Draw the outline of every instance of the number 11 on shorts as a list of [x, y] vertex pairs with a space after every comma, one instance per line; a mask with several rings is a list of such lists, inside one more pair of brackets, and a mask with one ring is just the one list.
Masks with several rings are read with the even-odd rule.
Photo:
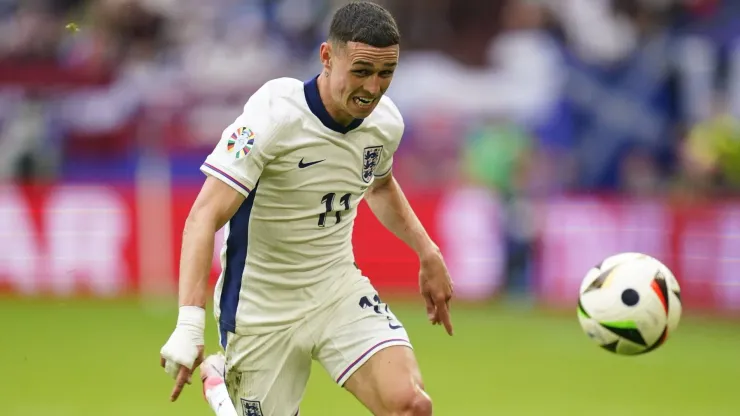
[[359, 306], [364, 309], [367, 308], [372, 308], [376, 314], [383, 315], [388, 319], [389, 323], [388, 322], [389, 328], [393, 330], [403, 328], [403, 327], [400, 323], [396, 322], [392, 314], [390, 313], [388, 305], [383, 303], [379, 297], [379, 295], [375, 294], [372, 299], [372, 300], [366, 296], [362, 297], [359, 302]]

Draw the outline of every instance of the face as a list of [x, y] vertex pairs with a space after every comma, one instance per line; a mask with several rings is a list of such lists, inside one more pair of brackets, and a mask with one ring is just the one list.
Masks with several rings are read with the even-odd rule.
[[382, 96], [390, 85], [395, 70], [398, 63], [399, 49], [398, 45], [382, 48], [378, 48], [355, 42], [350, 42], [343, 45], [336, 45], [325, 43], [321, 45], [321, 56], [325, 72], [329, 74], [329, 87], [332, 100], [333, 108], [329, 109], [337, 117], [340, 122], [358, 118], [365, 118], [371, 114]]

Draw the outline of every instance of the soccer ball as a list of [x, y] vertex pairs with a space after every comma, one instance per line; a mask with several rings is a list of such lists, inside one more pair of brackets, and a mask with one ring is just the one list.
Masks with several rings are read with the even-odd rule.
[[620, 355], [636, 355], [653, 351], [664, 343], [669, 335], [676, 331], [682, 311], [679, 283], [670, 270], [658, 260], [645, 254], [635, 253], [622, 253], [607, 258], [599, 265], [589, 270], [581, 284], [578, 305], [578, 317], [582, 328], [589, 337], [604, 349]]

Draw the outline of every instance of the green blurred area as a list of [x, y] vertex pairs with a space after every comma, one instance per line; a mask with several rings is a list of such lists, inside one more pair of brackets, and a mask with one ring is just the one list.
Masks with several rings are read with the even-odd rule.
[[[737, 388], [740, 375], [740, 324], [709, 319], [685, 318], [675, 335], [661, 349], [642, 357], [618, 357], [598, 348], [580, 332], [575, 312], [562, 314], [496, 306], [454, 305], [455, 337], [446, 336], [442, 328], [427, 324], [422, 304], [390, 301], [395, 313], [403, 320], [412, 338], [427, 386], [435, 406], [435, 415], [739, 415], [740, 403]], [[201, 397], [199, 381], [188, 387], [176, 404], [168, 401], [172, 382], [158, 365], [158, 351], [172, 330], [176, 316], [175, 302], [122, 300], [25, 300], [2, 298], [0, 302], [0, 349], [5, 363], [0, 414], [7, 416], [53, 415], [58, 416], [103, 415], [204, 416], [212, 413]], [[320, 366], [315, 367], [300, 415], [367, 415], [349, 394], [336, 386]], [[215, 326], [211, 320], [207, 331], [211, 352], [218, 348]]]

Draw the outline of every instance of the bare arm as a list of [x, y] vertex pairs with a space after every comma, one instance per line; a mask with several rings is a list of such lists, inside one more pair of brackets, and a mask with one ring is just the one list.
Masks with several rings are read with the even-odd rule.
[[448, 333], [452, 336], [453, 330], [449, 313], [449, 302], [453, 293], [452, 283], [450, 277], [438, 246], [433, 242], [412, 209], [396, 180], [391, 176], [376, 180], [368, 191], [366, 197], [367, 202], [374, 214], [383, 225], [416, 252], [420, 261], [419, 281], [421, 293], [425, 300], [427, 309], [427, 315], [432, 324], [443, 324]]
[[408, 202], [400, 186], [394, 177], [390, 175], [384, 178], [375, 180], [367, 193], [365, 198], [373, 213], [384, 226], [418, 254], [420, 259], [433, 255], [437, 255], [439, 249], [429, 236]]
[[207, 286], [211, 268], [214, 245], [215, 233], [225, 225], [234, 215], [244, 200], [244, 196], [223, 182], [213, 177], [208, 176], [189, 214], [184, 227], [180, 264], [179, 301], [179, 306], [196, 306], [205, 308], [208, 291]]

